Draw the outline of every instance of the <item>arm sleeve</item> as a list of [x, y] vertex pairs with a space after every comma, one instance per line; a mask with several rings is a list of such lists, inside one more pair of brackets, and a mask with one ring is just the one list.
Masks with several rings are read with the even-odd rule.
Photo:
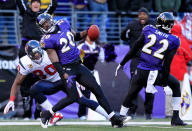
[[51, 0], [49, 5], [47, 9], [46, 8], [45, 13], [47, 13], [52, 14], [55, 10], [57, 6], [57, 0]]
[[57, 47], [53, 39], [51, 38], [45, 38], [48, 36], [43, 36], [41, 40], [40, 39], [40, 44], [42, 48], [46, 50], [47, 49], [56, 49]]
[[136, 54], [140, 49], [141, 48], [143, 47], [144, 40], [145, 38], [143, 34], [141, 34], [137, 41], [136, 40], [135, 44], [132, 45], [134, 45], [133, 48], [130, 49], [130, 50], [123, 59], [120, 64], [122, 66], [124, 66], [127, 61], [128, 61], [136, 55]]
[[25, 3], [24, 0], [16, 0], [16, 2], [17, 4], [21, 14], [23, 14], [26, 10], [27, 12], [27, 8], [28, 8]]
[[128, 24], [128, 26], [122, 31], [120, 36], [121, 40], [127, 41], [129, 38], [129, 34], [131, 30], [130, 29], [130, 24]]

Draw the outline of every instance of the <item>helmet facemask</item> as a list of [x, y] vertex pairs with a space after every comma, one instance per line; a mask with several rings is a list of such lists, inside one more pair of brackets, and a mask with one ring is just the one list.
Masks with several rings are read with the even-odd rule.
[[33, 51], [27, 54], [33, 62], [38, 63], [36, 64], [40, 64], [42, 62], [43, 58], [43, 50], [38, 48], [38, 47], [35, 48], [31, 50]]
[[50, 15], [46, 14], [42, 14], [41, 13], [40, 18], [36, 18], [38, 19], [38, 23], [37, 23], [40, 28], [41, 31], [46, 34], [47, 33], [51, 33], [55, 31], [56, 26], [54, 21], [51, 17]]
[[167, 12], [163, 12], [165, 13], [161, 13], [157, 18], [156, 25], [157, 28], [161, 29], [167, 33], [171, 33], [170, 32], [174, 24], [174, 20], [173, 16], [169, 13]]

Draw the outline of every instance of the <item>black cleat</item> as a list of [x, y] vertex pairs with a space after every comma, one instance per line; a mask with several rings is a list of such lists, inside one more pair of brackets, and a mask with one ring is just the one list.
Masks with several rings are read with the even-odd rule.
[[121, 128], [123, 125], [123, 117], [120, 116], [115, 114], [115, 115], [112, 116], [110, 120], [111, 122], [112, 127], [117, 128]]
[[40, 120], [41, 127], [46, 128], [47, 128], [48, 124], [49, 121], [52, 116], [52, 114], [47, 110], [43, 111], [42, 111], [40, 115], [41, 119]]
[[179, 115], [179, 111], [173, 111], [173, 116], [171, 120], [171, 125], [174, 126], [184, 126], [188, 124], [186, 123], [185, 123], [180, 119]]
[[184, 123], [179, 117], [173, 118], [175, 117], [172, 117], [171, 122], [171, 126], [184, 126], [188, 124], [186, 123]]
[[152, 119], [152, 115], [150, 114], [146, 114], [145, 118], [146, 116], [146, 120], [151, 120]]

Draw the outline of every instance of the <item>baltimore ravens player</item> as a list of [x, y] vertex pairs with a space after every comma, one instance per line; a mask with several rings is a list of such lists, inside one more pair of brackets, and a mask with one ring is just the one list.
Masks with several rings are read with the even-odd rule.
[[[26, 48], [25, 48], [27, 55], [24, 56], [20, 59], [18, 67], [18, 73], [14, 82], [12, 86], [10, 96], [10, 100], [6, 106], [4, 110], [5, 115], [9, 110], [10, 108], [14, 109], [14, 101], [17, 90], [17, 89], [20, 85], [26, 76], [30, 73], [32, 73], [40, 78], [41, 80], [35, 83], [30, 89], [30, 95], [35, 98], [35, 99], [43, 108], [47, 110], [51, 110], [53, 106], [52, 105], [47, 99], [45, 95], [50, 95], [55, 93], [59, 91], [60, 90], [66, 93], [66, 89], [61, 80], [59, 75], [50, 60], [46, 52], [40, 47], [39, 42], [35, 40], [31, 40], [26, 44]], [[83, 96], [80, 90], [81, 89], [76, 88], [77, 91], [79, 95], [77, 102], [79, 103], [87, 106], [93, 110], [108, 118], [107, 114], [101, 106], [96, 102], [88, 99]], [[58, 120], [62, 119], [62, 114], [60, 113], [54, 113], [54, 115], [51, 121], [50, 120], [50, 124], [55, 124]], [[46, 126], [42, 126], [47, 129], [47, 124]], [[70, 79], [67, 80], [70, 81]]]
[[169, 33], [174, 24], [174, 18], [171, 14], [167, 12], [163, 12], [157, 17], [156, 26], [148, 25], [144, 27], [142, 33], [140, 37], [136, 42], [134, 47], [129, 51], [121, 62], [118, 66], [116, 70], [116, 76], [119, 69], [122, 69], [126, 62], [132, 58], [136, 54], [139, 49], [141, 49], [140, 60], [138, 65], [137, 70], [132, 79], [130, 83], [130, 88], [121, 108], [120, 115], [126, 115], [128, 108], [131, 103], [130, 103], [143, 87], [146, 87], [146, 91], [153, 93], [157, 92], [154, 85], [159, 85], [163, 87], [169, 85], [173, 92], [173, 116], [171, 122], [171, 126], [178, 126], [178, 125], [182, 126], [187, 125], [179, 118], [179, 110], [181, 98], [180, 85], [176, 78], [169, 74], [170, 70], [170, 65], [175, 54], [180, 44], [179, 38]]
[[[96, 97], [100, 105], [105, 109], [108, 114], [111, 121], [113, 127], [122, 127], [123, 123], [123, 121], [121, 117], [115, 114], [113, 110], [111, 108], [101, 88], [96, 81], [96, 80], [92, 74], [86, 67], [81, 64], [81, 60], [79, 56], [80, 55], [80, 51], [77, 47], [74, 41], [82, 39], [83, 37], [87, 35], [87, 31], [82, 32], [78, 33], [72, 30], [70, 24], [65, 20], [60, 20], [55, 23], [54, 22], [52, 18], [49, 14], [40, 14], [37, 18], [37, 23], [42, 31], [46, 34], [41, 39], [40, 43], [44, 49], [46, 49], [48, 55], [54, 66], [60, 75], [63, 81], [65, 82], [63, 75], [64, 72], [68, 74], [69, 75], [74, 75], [76, 76], [75, 81], [73, 78], [73, 82], [71, 88], [67, 88], [73, 102], [77, 98], [78, 94], [76, 90], [76, 81], [83, 86], [91, 91]], [[52, 108], [54, 113], [55, 112], [63, 108], [67, 105], [66, 102], [65, 102], [61, 100]], [[44, 111], [43, 113], [42, 111], [41, 117], [42, 121], [46, 122], [49, 118], [48, 112]]]

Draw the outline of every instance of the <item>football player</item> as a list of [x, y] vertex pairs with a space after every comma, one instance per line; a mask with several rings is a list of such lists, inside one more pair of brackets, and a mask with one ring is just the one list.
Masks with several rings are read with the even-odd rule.
[[[73, 101], [70, 102], [72, 102], [76, 99], [77, 99], [78, 94], [76, 90], [76, 81], [83, 86], [91, 91], [96, 97], [100, 105], [105, 109], [108, 114], [111, 121], [113, 127], [122, 127], [123, 123], [123, 119], [119, 116], [115, 114], [108, 102], [101, 88], [92, 74], [86, 67], [81, 64], [81, 60], [79, 56], [80, 55], [80, 51], [77, 47], [75, 40], [79, 40], [86, 36], [87, 35], [87, 31], [85, 31], [78, 33], [72, 30], [70, 25], [67, 21], [63, 19], [58, 21], [55, 23], [50, 15], [43, 13], [45, 14], [40, 14], [37, 18], [37, 23], [42, 31], [46, 34], [45, 35], [41, 40], [40, 43], [45, 50], [46, 48], [46, 50], [51, 61], [63, 80], [64, 83], [65, 81], [63, 78], [63, 73], [67, 73], [69, 75], [75, 75], [76, 77], [77, 78], [73, 79], [72, 85], [69, 91], [71, 97]], [[67, 105], [64, 101], [61, 100], [52, 108], [54, 113]], [[41, 116], [41, 120], [46, 124], [47, 120], [48, 122], [49, 117], [46, 117], [51, 113], [42, 112]]]
[[154, 86], [159, 85], [163, 87], [169, 85], [173, 92], [173, 115], [171, 121], [171, 126], [182, 126], [187, 125], [179, 118], [179, 110], [181, 98], [180, 85], [176, 78], [169, 74], [170, 70], [170, 65], [175, 54], [180, 44], [180, 39], [173, 35], [169, 33], [174, 24], [174, 18], [171, 13], [166, 12], [162, 12], [157, 18], [155, 26], [149, 25], [144, 27], [141, 35], [134, 45], [134, 47], [129, 51], [121, 62], [117, 67], [115, 75], [117, 76], [118, 70], [122, 68], [125, 64], [128, 61], [136, 54], [139, 49], [141, 49], [140, 60], [133, 78], [130, 82], [130, 88], [121, 108], [120, 114], [125, 116], [127, 112], [131, 103], [131, 102], [143, 87], [146, 87], [146, 91], [150, 93], [154, 93], [157, 91]]
[[[41, 80], [35, 83], [30, 89], [30, 95], [35, 98], [35, 99], [44, 109], [48, 110], [52, 110], [52, 105], [47, 99], [45, 95], [50, 95], [55, 93], [61, 90], [61, 91], [66, 92], [66, 89], [62, 82], [60, 77], [50, 60], [46, 52], [40, 47], [39, 42], [35, 40], [31, 40], [26, 44], [26, 48], [25, 48], [27, 55], [24, 56], [20, 59], [18, 67], [18, 73], [12, 86], [10, 96], [10, 100], [6, 106], [4, 110], [4, 114], [6, 114], [9, 110], [11, 107], [13, 111], [14, 109], [14, 102], [17, 89], [20, 85], [26, 76], [30, 73], [32, 73], [40, 78]], [[107, 114], [101, 106], [96, 102], [88, 99], [84, 97], [80, 91], [80, 89], [76, 88], [77, 91], [79, 95], [76, 101], [79, 103], [87, 106], [93, 110], [108, 118]], [[61, 113], [54, 113], [52, 120], [50, 122], [53, 126], [57, 121], [62, 119], [63, 117]], [[72, 78], [68, 78], [68, 83], [69, 85]], [[69, 100], [67, 105], [71, 104]], [[47, 125], [45, 125], [44, 128], [47, 128]]]

